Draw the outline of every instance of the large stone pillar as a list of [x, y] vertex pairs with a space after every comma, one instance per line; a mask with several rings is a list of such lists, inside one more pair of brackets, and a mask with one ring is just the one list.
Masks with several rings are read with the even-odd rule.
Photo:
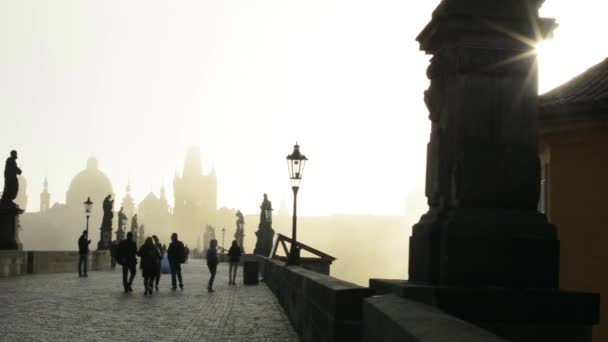
[[597, 324], [599, 295], [559, 291], [559, 244], [555, 226], [536, 210], [540, 186], [540, 166], [538, 153], [537, 92], [537, 66], [534, 43], [550, 35], [555, 26], [554, 20], [539, 18], [538, 9], [544, 0], [443, 0], [433, 13], [432, 19], [417, 38], [423, 51], [433, 56], [427, 71], [431, 84], [424, 96], [429, 111], [432, 129], [428, 146], [426, 192], [429, 210], [414, 227], [410, 240], [409, 281], [400, 283], [377, 282], [377, 288], [390, 286], [394, 293], [435, 306], [450, 314], [478, 325], [512, 341], [591, 341], [591, 325]]
[[538, 153], [537, 95], [537, 69], [533, 43], [552, 32], [554, 20], [538, 18], [539, 0], [444, 0], [433, 13], [433, 18], [417, 38], [423, 51], [433, 55], [427, 74], [432, 83], [425, 93], [425, 101], [429, 110], [432, 129], [427, 155], [427, 173], [426, 192], [429, 210], [414, 227], [410, 243], [409, 281], [433, 284], [463, 286], [558, 287], [559, 247], [555, 227], [536, 209], [539, 196], [540, 168]]

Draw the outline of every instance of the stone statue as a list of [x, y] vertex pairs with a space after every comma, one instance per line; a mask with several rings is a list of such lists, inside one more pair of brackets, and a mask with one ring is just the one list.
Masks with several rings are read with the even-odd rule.
[[127, 224], [125, 223], [128, 219], [127, 215], [123, 212], [123, 207], [121, 207], [119, 212], [118, 213], [118, 229], [121, 229]]
[[13, 207], [17, 207], [17, 204], [14, 203], [14, 200], [17, 196], [19, 188], [19, 184], [17, 176], [21, 175], [22, 171], [17, 165], [16, 161], [18, 157], [17, 155], [17, 151], [11, 150], [9, 159], [8, 157], [5, 165], [4, 176], [5, 180], [4, 189], [0, 200], [3, 205]]
[[243, 253], [244, 251], [244, 217], [240, 210], [237, 210], [236, 217], [237, 217], [236, 224], [236, 231], [234, 235], [234, 236], [242, 251]]
[[269, 256], [272, 248], [273, 238], [275, 233], [272, 227], [272, 204], [268, 199], [266, 194], [264, 194], [264, 198], [262, 203], [260, 206], [261, 211], [260, 214], [260, 222], [258, 226], [258, 231], [256, 231], [257, 240], [256, 242], [256, 246], [254, 250], [254, 254]]
[[103, 213], [102, 224], [100, 228], [100, 240], [98, 243], [98, 250], [108, 250], [111, 248], [112, 232], [112, 220], [114, 215], [113, 212], [113, 205], [114, 201], [109, 193], [105, 198], [102, 205]]
[[111, 195], [107, 195], [103, 202], [103, 212], [102, 227], [111, 227], [112, 223], [113, 215], [113, 206], [114, 200], [111, 199]]
[[130, 230], [133, 235], [133, 241], [138, 242], [139, 230], [137, 214], [134, 214], [131, 220], [131, 230]]
[[117, 237], [117, 240], [120, 241], [124, 239], [125, 232], [123, 228], [126, 226], [126, 222], [128, 219], [127, 215], [123, 212], [123, 208], [122, 206], [120, 210], [118, 213], [118, 225], [116, 233]]

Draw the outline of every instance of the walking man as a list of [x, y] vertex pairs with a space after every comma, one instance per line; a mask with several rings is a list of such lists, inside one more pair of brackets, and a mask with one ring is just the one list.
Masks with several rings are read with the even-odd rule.
[[172, 286], [172, 290], [175, 291], [177, 283], [176, 278], [179, 282], [179, 286], [182, 291], [183, 289], [183, 284], [181, 270], [181, 264], [185, 262], [185, 248], [183, 243], [178, 240], [178, 236], [175, 232], [171, 236], [172, 241], [169, 246], [167, 250], [168, 258], [170, 264], [171, 272]]
[[152, 237], [159, 256], [158, 267], [155, 274], [154, 278], [155, 286], [156, 291], [159, 291], [159, 283], [161, 275], [161, 264], [164, 252], [162, 245], [159, 241], [159, 238], [155, 235], [152, 236]]
[[217, 270], [217, 266], [219, 262], [217, 252], [217, 245], [218, 243], [216, 239], [212, 239], [210, 242], [210, 247], [208, 248], [206, 257], [207, 259], [207, 265], [210, 272], [210, 277], [208, 285], [208, 292], [215, 292], [213, 288], [213, 284]]
[[[137, 260], [136, 256], [137, 252], [137, 247], [135, 241], [133, 241], [133, 232], [128, 232], [125, 240], [120, 241], [117, 251], [118, 262], [122, 265], [123, 281], [124, 293], [132, 292], [132, 282], [135, 277], [136, 273], [136, 268]], [[127, 278], [128, 274], [129, 276], [128, 281]]]
[[78, 269], [79, 277], [88, 277], [87, 271], [88, 261], [89, 245], [91, 242], [91, 240], [88, 240], [88, 233], [85, 229], [82, 234], [78, 240], [79, 256]]

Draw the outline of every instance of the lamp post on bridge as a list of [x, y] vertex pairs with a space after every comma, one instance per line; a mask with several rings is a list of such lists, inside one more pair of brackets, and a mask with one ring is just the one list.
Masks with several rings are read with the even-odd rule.
[[222, 254], [225, 254], [225, 232], [226, 230], [224, 226], [222, 229]]
[[86, 219], [86, 228], [87, 234], [88, 236], [89, 226], [89, 220], [93, 204], [93, 203], [90, 199], [90, 195], [84, 203], [83, 202], [85, 211]]
[[297, 247], [297, 195], [302, 178], [305, 164], [307, 159], [304, 155], [300, 153], [299, 146], [296, 141], [293, 152], [286, 157], [287, 161], [290, 179], [292, 184], [292, 188], [294, 196], [293, 208], [292, 231], [292, 241], [287, 263], [289, 265], [300, 265], [300, 251]]

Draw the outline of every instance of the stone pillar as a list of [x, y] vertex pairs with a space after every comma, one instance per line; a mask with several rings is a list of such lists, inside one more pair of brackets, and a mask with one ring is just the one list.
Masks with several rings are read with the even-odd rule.
[[427, 170], [426, 193], [430, 209], [414, 227], [410, 243], [409, 280], [440, 285], [532, 287], [554, 288], [558, 286], [559, 248], [555, 227], [536, 209], [539, 196], [540, 168], [538, 153], [537, 93], [537, 66], [533, 43], [550, 34], [555, 24], [553, 20], [537, 17], [541, 0], [444, 0], [433, 13], [433, 18], [417, 38], [423, 51], [433, 55], [427, 74], [432, 83], [424, 95], [432, 125], [430, 141], [427, 148]]
[[435, 306], [446, 312], [514, 341], [590, 341], [591, 326], [597, 323], [599, 295], [559, 291], [559, 243], [555, 226], [536, 210], [539, 197], [540, 167], [538, 152], [537, 93], [537, 63], [533, 44], [549, 35], [555, 27], [554, 19], [539, 18], [538, 9], [544, 0], [443, 0], [433, 13], [432, 19], [417, 38], [423, 51], [433, 55], [426, 73], [432, 82], [424, 96], [432, 126], [427, 152], [426, 194], [430, 208], [414, 227], [410, 241], [409, 282], [391, 286], [394, 293]]
[[15, 206], [0, 206], [0, 250], [22, 250], [22, 245], [19, 239], [19, 216], [24, 211]]

